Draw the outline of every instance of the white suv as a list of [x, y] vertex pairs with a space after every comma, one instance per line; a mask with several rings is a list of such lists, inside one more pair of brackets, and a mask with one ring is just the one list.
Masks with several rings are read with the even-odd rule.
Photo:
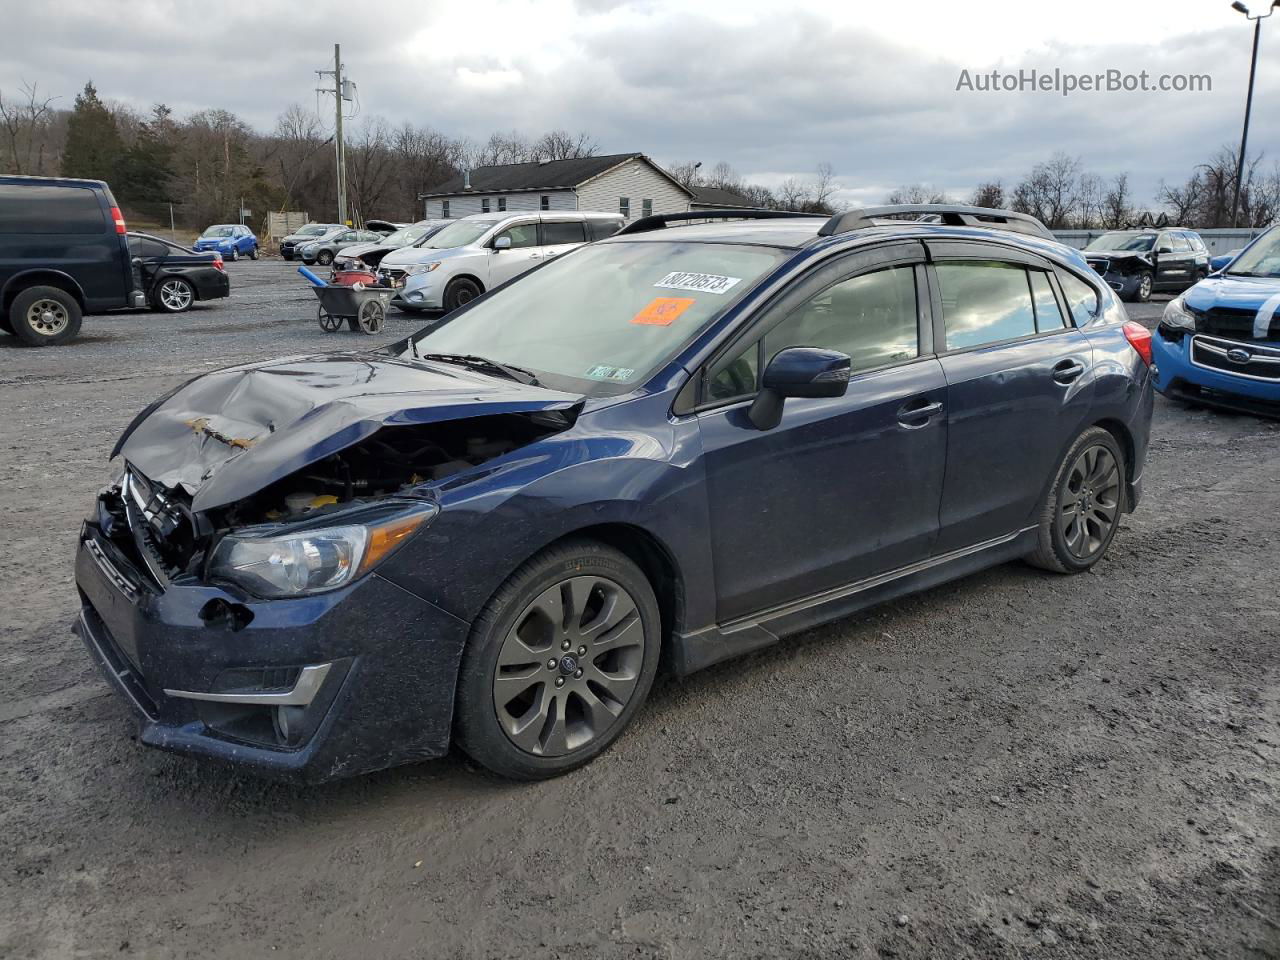
[[541, 263], [587, 242], [613, 235], [625, 224], [622, 216], [607, 213], [546, 211], [527, 213], [478, 214], [459, 219], [420, 245], [389, 252], [379, 265], [379, 278], [397, 290], [392, 303], [405, 311], [452, 310]]

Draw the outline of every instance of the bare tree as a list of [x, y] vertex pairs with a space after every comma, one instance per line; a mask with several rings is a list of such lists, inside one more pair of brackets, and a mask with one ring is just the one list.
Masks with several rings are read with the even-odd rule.
[[357, 129], [355, 136], [346, 141], [346, 177], [352, 211], [362, 220], [376, 215], [384, 200], [389, 195], [394, 179], [391, 129], [384, 119], [378, 116], [366, 118]]
[[931, 185], [922, 183], [915, 183], [901, 186], [891, 191], [885, 202], [890, 205], [911, 204], [948, 203], [949, 199], [944, 192]]
[[1195, 214], [1202, 205], [1205, 185], [1199, 171], [1194, 171], [1181, 187], [1171, 187], [1162, 180], [1158, 188], [1157, 201], [1169, 214], [1171, 220], [1176, 223], [1190, 226], [1196, 225]]
[[1075, 211], [1076, 226], [1081, 229], [1089, 229], [1098, 226], [1103, 221], [1106, 192], [1105, 183], [1101, 177], [1093, 173], [1084, 173], [1079, 177], [1076, 194]]
[[597, 143], [586, 133], [571, 134], [563, 129], [555, 129], [542, 135], [532, 146], [533, 159], [562, 160], [596, 156], [599, 149]]
[[700, 174], [701, 163], [693, 161], [667, 164], [664, 168], [676, 181], [687, 188], [700, 185], [701, 181]]
[[45, 172], [43, 161], [45, 155], [47, 134], [52, 118], [52, 104], [56, 97], [41, 98], [38, 92], [38, 84], [23, 80], [21, 87], [21, 95], [18, 100], [6, 102], [0, 90], [0, 121], [9, 149], [9, 171], [18, 174], [35, 174]]
[[1058, 151], [1047, 161], [1035, 165], [1030, 173], [1014, 188], [1013, 209], [1033, 215], [1051, 229], [1067, 229], [1078, 202], [1078, 189], [1081, 166], [1080, 160]]
[[981, 207], [997, 209], [1003, 208], [1005, 204], [1004, 188], [1000, 179], [981, 183], [975, 189], [970, 200], [971, 205]]
[[1135, 218], [1129, 182], [1129, 176], [1126, 171], [1114, 176], [1103, 198], [1102, 217], [1102, 226], [1111, 229], [1120, 229]]

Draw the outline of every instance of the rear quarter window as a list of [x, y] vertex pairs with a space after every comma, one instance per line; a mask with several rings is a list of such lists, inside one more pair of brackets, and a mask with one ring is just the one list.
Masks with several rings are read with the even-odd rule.
[[0, 234], [80, 235], [101, 234], [107, 232], [107, 221], [95, 190], [83, 187], [0, 184]]
[[1099, 308], [1098, 294], [1092, 286], [1070, 273], [1059, 270], [1058, 275], [1070, 311], [1076, 326], [1083, 326], [1091, 322], [1096, 318]]

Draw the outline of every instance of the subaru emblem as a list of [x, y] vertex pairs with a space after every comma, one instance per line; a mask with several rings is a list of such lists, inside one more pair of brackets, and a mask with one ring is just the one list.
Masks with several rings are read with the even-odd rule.
[[1251, 354], [1248, 350], [1241, 348], [1231, 348], [1226, 355], [1231, 362], [1238, 364], [1247, 364], [1251, 359]]

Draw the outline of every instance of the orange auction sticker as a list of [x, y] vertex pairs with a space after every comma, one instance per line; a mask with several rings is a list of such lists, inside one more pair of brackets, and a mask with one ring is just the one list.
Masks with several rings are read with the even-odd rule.
[[646, 325], [655, 325], [664, 326], [669, 325], [697, 301], [692, 298], [659, 297], [653, 300], [631, 319], [631, 323]]

